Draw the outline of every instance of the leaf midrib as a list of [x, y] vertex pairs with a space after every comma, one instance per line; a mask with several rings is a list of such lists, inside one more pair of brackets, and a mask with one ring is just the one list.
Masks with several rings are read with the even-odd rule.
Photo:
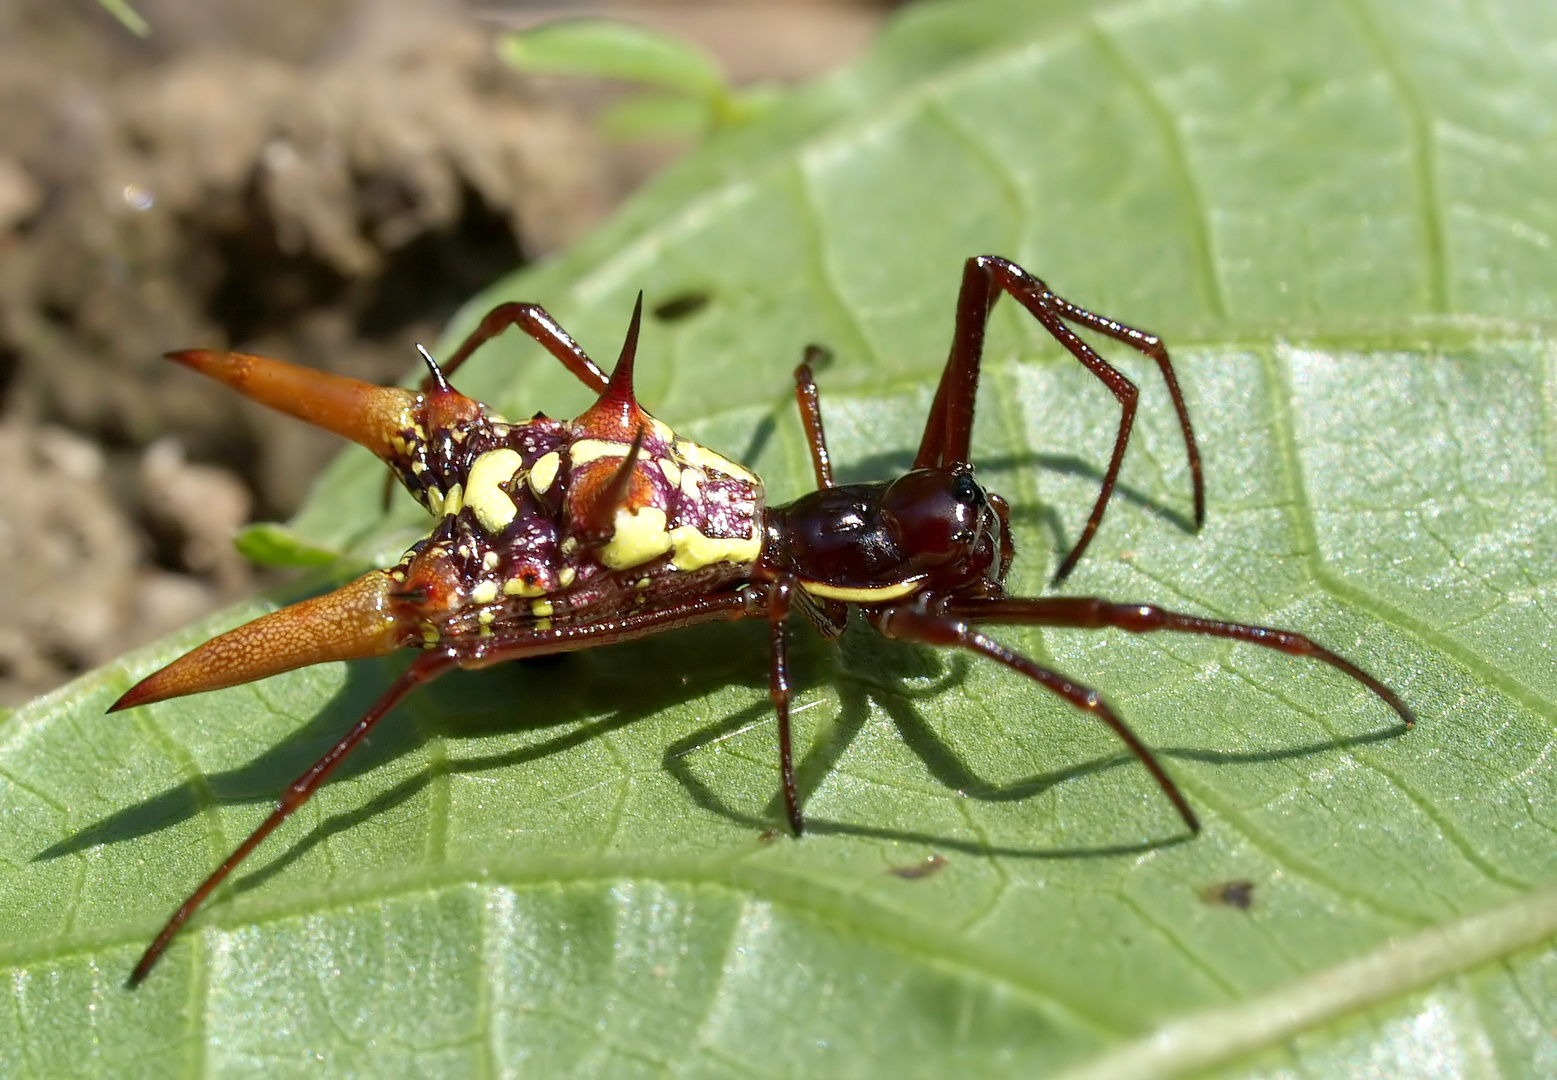
[[1451, 976], [1486, 965], [1557, 935], [1557, 887], [1547, 886], [1473, 914], [1386, 943], [1362, 955], [1230, 1005], [1215, 1006], [1166, 1023], [1147, 1036], [1110, 1050], [1060, 1074], [1064, 1080], [1149, 1080], [1181, 1076], [1223, 1064], [1281, 1044], [1305, 1032]]

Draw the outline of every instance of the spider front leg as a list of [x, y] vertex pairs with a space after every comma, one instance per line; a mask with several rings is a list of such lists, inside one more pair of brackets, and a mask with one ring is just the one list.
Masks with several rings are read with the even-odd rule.
[[966, 622], [953, 616], [932, 614], [914, 605], [878, 609], [867, 616], [875, 627], [885, 636], [911, 642], [941, 646], [956, 646], [984, 656], [1031, 679], [1076, 707], [1096, 717], [1110, 727], [1147, 769], [1192, 832], [1200, 831], [1199, 821], [1175, 782], [1171, 779], [1150, 750], [1094, 690], [1045, 667], [972, 629]]
[[1224, 638], [1266, 647], [1293, 656], [1312, 658], [1331, 666], [1366, 687], [1394, 710], [1408, 730], [1417, 722], [1414, 713], [1398, 695], [1369, 673], [1297, 632], [1249, 624], [1213, 620], [1143, 604], [1114, 603], [1095, 597], [955, 599], [945, 609], [950, 618], [974, 622], [1086, 629], [1117, 628], [1133, 633], [1168, 631]]
[[1187, 410], [1168, 353], [1157, 337], [1095, 314], [1056, 295], [1043, 281], [1003, 257], [988, 255], [968, 259], [959, 296], [953, 342], [914, 464], [915, 468], [943, 467], [968, 461], [977, 385], [988, 315], [1001, 291], [1009, 292], [1045, 329], [1112, 392], [1121, 406], [1120, 424], [1097, 499], [1078, 540], [1055, 572], [1054, 581], [1062, 580], [1074, 567], [1096, 533], [1117, 482], [1136, 413], [1139, 391], [1133, 382], [1108, 363], [1066, 325], [1067, 319], [1113, 338], [1154, 359], [1165, 378], [1184, 436], [1192, 479], [1196, 525], [1203, 524], [1205, 499], [1201, 462]]

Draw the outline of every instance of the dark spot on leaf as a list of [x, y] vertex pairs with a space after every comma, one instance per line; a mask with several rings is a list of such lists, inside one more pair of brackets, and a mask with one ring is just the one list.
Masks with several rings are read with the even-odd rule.
[[708, 304], [711, 298], [711, 293], [704, 291], [689, 291], [675, 295], [652, 308], [652, 314], [662, 322], [673, 322], [695, 314]]
[[932, 876], [940, 871], [948, 864], [948, 860], [940, 854], [931, 854], [919, 863], [889, 868], [888, 872], [900, 878], [907, 880], [916, 880]]
[[779, 837], [780, 833], [778, 829], [766, 829], [758, 837], [759, 843], [766, 844], [770, 844]]
[[1219, 883], [1208, 887], [1201, 892], [1202, 899], [1209, 904], [1221, 904], [1241, 910], [1248, 910], [1253, 903], [1254, 882], [1247, 880], [1239, 879]]

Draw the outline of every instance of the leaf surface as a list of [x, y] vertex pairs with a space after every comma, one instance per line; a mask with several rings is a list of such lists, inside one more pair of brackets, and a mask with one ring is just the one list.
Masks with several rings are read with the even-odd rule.
[[[811, 833], [799, 843], [767, 834], [780, 822], [763, 627], [717, 627], [445, 680], [412, 698], [250, 862], [137, 993], [122, 978], [166, 915], [385, 685], [405, 659], [319, 668], [117, 716], [101, 712], [133, 679], [264, 604], [227, 612], [0, 719], [0, 954], [12, 995], [0, 1018], [0, 1074], [646, 1075], [1541, 1076], [1557, 1061], [1557, 844], [1553, 844], [1557, 462], [1552, 433], [1557, 15], [1538, 0], [1196, 0], [1034, 4], [994, 1], [909, 8], [855, 68], [792, 95], [756, 124], [718, 136], [575, 249], [472, 302], [444, 348], [499, 298], [540, 300], [600, 359], [614, 358], [637, 289], [650, 303], [706, 292], [700, 311], [647, 325], [638, 361], [640, 396], [666, 422], [760, 470], [778, 501], [804, 492], [809, 472], [787, 374], [809, 340], [839, 353], [821, 379], [828, 434], [844, 480], [888, 476], [910, 459], [946, 348], [962, 258], [988, 250], [1014, 257], [1081, 304], [1162, 333], [1173, 348], [1208, 465], [1209, 523], [1192, 534], [1183, 449], [1154, 369], [1120, 354], [1144, 400], [1120, 495], [1067, 590], [1301, 629], [1365, 666], [1410, 700], [1423, 722], [1403, 737], [1378, 701], [1330, 670], [1218, 641], [1105, 633], [1002, 631], [1002, 638], [1100, 690], [1160, 753], [1207, 823], [1191, 841], [1144, 771], [1082, 717], [991, 666], [850, 631], [838, 649], [796, 633], [797, 732]], [[993, 320], [974, 448], [985, 481], [1015, 505], [1016, 589], [1039, 593], [1094, 496], [1118, 406], [1008, 302]], [[335, 462], [294, 528], [309, 543], [368, 559], [398, 552], [423, 524], [406, 499], [378, 515], [379, 469], [354, 450]], [[535, 346], [505, 336], [460, 372], [460, 386], [513, 416], [571, 414], [587, 396]], [[1253, 883], [1247, 910], [1213, 900], [1229, 881]]]

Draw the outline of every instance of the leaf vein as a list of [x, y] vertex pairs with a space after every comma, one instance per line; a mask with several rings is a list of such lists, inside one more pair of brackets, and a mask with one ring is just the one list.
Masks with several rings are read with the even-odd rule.
[[1168, 182], [1178, 189], [1180, 196], [1190, 209], [1191, 233], [1191, 263], [1197, 273], [1199, 289], [1209, 309], [1218, 320], [1226, 319], [1228, 314], [1224, 292], [1217, 268], [1216, 249], [1205, 195], [1192, 163], [1192, 158], [1172, 111], [1153, 90], [1147, 77], [1124, 53], [1115, 38], [1107, 32], [1101, 19], [1093, 18], [1091, 38], [1099, 51], [1121, 75], [1126, 86], [1136, 95], [1161, 133], [1166, 148], [1170, 171]]
[[805, 263], [813, 287], [851, 340], [849, 345], [859, 358], [875, 366], [879, 364], [879, 357], [874, 346], [839, 284], [831, 264], [826, 237], [822, 228], [822, 213], [816, 202], [812, 179], [803, 159], [786, 170], [790, 190], [804, 225]]
[[1421, 238], [1427, 262], [1428, 308], [1435, 313], [1447, 313], [1449, 306], [1448, 268], [1436, 167], [1433, 117], [1387, 39], [1366, 7], [1364, 0], [1340, 0], [1341, 5], [1350, 15], [1365, 46], [1372, 54], [1405, 112], [1410, 135], [1413, 177], [1419, 201]]

